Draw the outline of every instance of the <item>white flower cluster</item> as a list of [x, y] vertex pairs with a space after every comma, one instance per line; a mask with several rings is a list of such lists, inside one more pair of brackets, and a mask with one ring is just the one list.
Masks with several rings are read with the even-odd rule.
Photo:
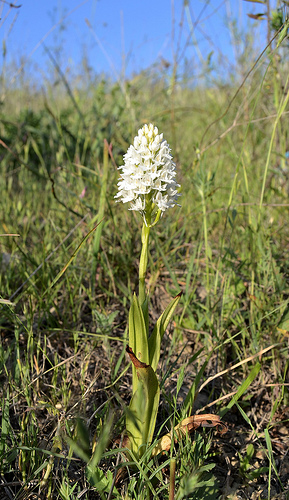
[[135, 210], [144, 214], [149, 204], [153, 204], [162, 212], [171, 207], [175, 206], [177, 198], [181, 195], [177, 192], [178, 185], [175, 180], [176, 172], [175, 170], [176, 166], [172, 160], [168, 143], [163, 138], [163, 134], [158, 134], [158, 128], [151, 124], [143, 126], [138, 132], [138, 134], [134, 139], [134, 143], [129, 147], [127, 152], [124, 156], [124, 165], [119, 167], [124, 172], [120, 175], [121, 179], [118, 183], [118, 192], [115, 198], [124, 203], [130, 202], [130, 210]]

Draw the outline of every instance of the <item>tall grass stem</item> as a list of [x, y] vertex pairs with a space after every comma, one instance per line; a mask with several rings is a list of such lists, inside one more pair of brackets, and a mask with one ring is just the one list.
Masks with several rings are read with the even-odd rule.
[[[108, 142], [104, 139], [103, 164], [103, 169], [101, 181], [101, 188], [99, 202], [99, 208], [97, 216], [97, 222], [99, 222], [104, 218], [106, 202], [108, 178], [109, 163], [108, 158], [109, 147]], [[92, 253], [92, 267], [91, 284], [93, 289], [95, 282], [96, 272], [98, 260], [98, 255], [100, 247], [100, 242], [103, 229], [103, 225], [99, 224], [96, 229], [93, 242]]]

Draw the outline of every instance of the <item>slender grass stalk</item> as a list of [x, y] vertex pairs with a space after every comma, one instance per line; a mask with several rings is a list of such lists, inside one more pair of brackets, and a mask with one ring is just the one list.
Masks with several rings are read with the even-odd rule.
[[205, 248], [206, 264], [206, 277], [207, 295], [209, 301], [210, 299], [210, 262], [211, 252], [209, 247], [208, 238], [208, 230], [207, 217], [206, 200], [205, 196], [204, 189], [200, 190], [202, 206], [203, 222], [203, 231]]
[[[104, 141], [103, 160], [103, 168], [101, 182], [101, 188], [99, 202], [99, 206], [98, 213], [94, 221], [100, 222], [104, 218], [105, 212], [108, 179], [109, 165], [109, 146], [106, 140]], [[99, 224], [95, 232], [92, 249], [92, 262], [91, 283], [92, 289], [94, 289], [95, 283], [95, 279], [98, 261], [98, 255], [100, 247], [100, 242], [103, 229], [103, 225]]]
[[288, 90], [282, 102], [280, 103], [276, 118], [274, 123], [272, 132], [269, 145], [266, 161], [260, 197], [259, 205], [258, 222], [258, 226], [260, 226], [261, 220], [262, 210], [265, 190], [268, 172], [269, 167], [270, 163], [273, 146], [278, 125], [282, 115], [284, 112], [288, 103], [289, 97], [289, 90]]

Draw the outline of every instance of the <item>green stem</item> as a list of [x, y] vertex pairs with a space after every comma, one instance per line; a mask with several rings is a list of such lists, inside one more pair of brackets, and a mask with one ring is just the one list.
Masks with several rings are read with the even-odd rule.
[[258, 222], [258, 226], [260, 226], [261, 220], [261, 214], [263, 207], [263, 203], [268, 172], [270, 164], [272, 151], [275, 138], [276, 131], [281, 117], [285, 110], [289, 100], [289, 90], [281, 103], [277, 111], [277, 115], [274, 123], [268, 150], [267, 159], [263, 176], [263, 181], [260, 198], [259, 207]]
[[139, 274], [139, 302], [141, 306], [144, 302], [146, 297], [145, 280], [146, 273], [148, 261], [148, 251], [149, 253], [148, 247], [149, 241], [150, 227], [143, 223], [142, 232], [142, 247], [140, 259]]
[[[99, 207], [97, 216], [92, 220], [94, 224], [95, 219], [99, 222], [104, 218], [106, 205], [107, 187], [108, 182], [109, 164], [109, 146], [106, 140], [104, 141], [103, 162], [103, 168], [101, 180], [101, 190], [99, 200]], [[92, 291], [94, 290], [96, 277], [97, 266], [99, 262], [99, 258], [100, 242], [103, 229], [103, 224], [99, 224], [95, 232], [93, 243], [92, 254], [92, 262], [91, 285]]]
[[210, 299], [210, 279], [209, 264], [210, 256], [208, 238], [207, 214], [207, 211], [206, 202], [204, 190], [202, 190], [201, 195], [202, 199], [203, 221], [204, 242], [205, 244], [206, 265], [206, 269], [207, 291], [207, 297], [209, 301]]

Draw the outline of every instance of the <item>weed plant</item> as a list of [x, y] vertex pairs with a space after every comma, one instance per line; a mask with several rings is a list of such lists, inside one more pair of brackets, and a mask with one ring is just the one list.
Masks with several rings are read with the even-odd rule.
[[[1, 171], [0, 335], [1, 417], [0, 459], [0, 498], [97, 499], [127, 498], [192, 499], [277, 498], [288, 499], [288, 312], [288, 181], [288, 87], [286, 55], [289, 48], [283, 43], [255, 60], [240, 63], [239, 73], [230, 83], [217, 82], [214, 86], [192, 85], [186, 74], [176, 82], [169, 71], [152, 68], [119, 85], [102, 77], [92, 81], [87, 90], [72, 86], [60, 75], [64, 87], [56, 93], [48, 84], [44, 96], [19, 87], [5, 93], [0, 117]], [[114, 202], [119, 165], [138, 128], [148, 122], [156, 123], [171, 145], [178, 169], [178, 181], [182, 186], [182, 209], [175, 208], [152, 233], [147, 285], [153, 298], [152, 324], [175, 295], [183, 293], [173, 326], [166, 333], [158, 372], [162, 397], [154, 442], [140, 459], [127, 462], [124, 443], [125, 409], [130, 399], [131, 375], [125, 349], [130, 298], [138, 286], [139, 218]], [[221, 416], [229, 430], [223, 436], [210, 429], [197, 430], [154, 459], [150, 453], [158, 438], [170, 431], [182, 417], [211, 412]], [[93, 244], [93, 233], [86, 237], [99, 222], [97, 244]]]

